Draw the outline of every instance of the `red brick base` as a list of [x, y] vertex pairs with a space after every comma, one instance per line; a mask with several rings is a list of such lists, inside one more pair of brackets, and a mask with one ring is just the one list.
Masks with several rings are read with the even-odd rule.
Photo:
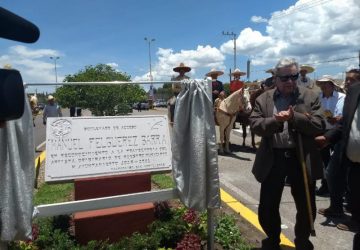
[[79, 212], [74, 215], [75, 227], [75, 233], [77, 241], [81, 244], [85, 244], [89, 241], [94, 240], [109, 240], [109, 242], [115, 242], [124, 236], [129, 236], [134, 232], [146, 232], [148, 225], [154, 221], [154, 207], [152, 203], [145, 203], [143, 204], [132, 205], [126, 206], [92, 211], [84, 212]]
[[[81, 244], [85, 244], [89, 241], [94, 240], [109, 240], [109, 242], [115, 242], [124, 236], [128, 236], [135, 232], [145, 232], [149, 224], [154, 221], [154, 205], [150, 203], [139, 204], [99, 210], [92, 211], [80, 212], [74, 214], [75, 232], [76, 240]], [[151, 178], [149, 173], [139, 174], [131, 174], [116, 176], [75, 180], [75, 199], [79, 200], [95, 198], [147, 191], [151, 191]]]

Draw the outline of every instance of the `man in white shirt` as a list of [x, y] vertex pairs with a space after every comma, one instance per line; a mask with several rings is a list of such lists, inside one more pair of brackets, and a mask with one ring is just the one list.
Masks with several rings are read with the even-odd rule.
[[[344, 103], [345, 96], [346, 95], [335, 90], [341, 86], [330, 76], [326, 75], [320, 79], [315, 82], [320, 87], [321, 91], [320, 96], [321, 105], [324, 111], [324, 115], [326, 119], [326, 130], [329, 130], [333, 128], [338, 124], [342, 117], [343, 107]], [[330, 160], [331, 153], [335, 147], [333, 145], [329, 145], [322, 149], [321, 152], [325, 170], [327, 170]], [[328, 184], [325, 178], [323, 178], [321, 186], [315, 193], [320, 196], [329, 194]]]
[[360, 69], [352, 69], [346, 73], [346, 83], [349, 87], [347, 93], [344, 104], [343, 117], [339, 125], [325, 133], [321, 140], [317, 140], [319, 146], [323, 146], [329, 143], [335, 144], [340, 141], [340, 158], [339, 162], [342, 167], [344, 172], [348, 171], [349, 204], [352, 215], [352, 220], [345, 223], [341, 223], [337, 225], [337, 228], [344, 230], [348, 230], [357, 231], [354, 237], [353, 250], [360, 249], [360, 234], [359, 230], [360, 226]]
[[43, 112], [43, 124], [46, 125], [47, 118], [50, 117], [62, 117], [61, 107], [57, 104], [55, 102], [54, 96], [50, 95], [48, 97], [48, 103], [49, 104], [45, 105]]

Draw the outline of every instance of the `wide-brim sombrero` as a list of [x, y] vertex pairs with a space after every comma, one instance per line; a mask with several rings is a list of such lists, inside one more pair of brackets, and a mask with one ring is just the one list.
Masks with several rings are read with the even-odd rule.
[[240, 68], [239, 70], [238, 68], [234, 70], [231, 74], [231, 75], [235, 76], [233, 75], [238, 75], [242, 76], [246, 75], [246, 73], [241, 71], [240, 72]]
[[331, 82], [334, 86], [339, 88], [343, 88], [342, 83], [341, 85], [341, 81], [337, 81], [330, 76], [329, 75], [325, 75], [320, 78], [321, 79], [316, 80], [316, 85], [319, 86], [320, 86], [321, 83], [327, 82]]
[[206, 76], [210, 76], [215, 75], [219, 76], [224, 74], [224, 72], [222, 71], [217, 70], [213, 68], [210, 72], [206, 73]]
[[191, 68], [187, 66], [186, 67], [184, 63], [180, 63], [180, 65], [174, 68], [173, 69], [174, 72], [180, 72], [182, 70], [186, 72], [192, 71], [191, 70]]
[[307, 73], [311, 73], [314, 72], [315, 69], [312, 67], [308, 65], [301, 65], [300, 67], [300, 71], [303, 70], [307, 71]]

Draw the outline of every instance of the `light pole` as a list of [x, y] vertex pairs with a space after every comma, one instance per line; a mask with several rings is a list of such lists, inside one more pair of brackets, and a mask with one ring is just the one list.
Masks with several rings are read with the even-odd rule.
[[55, 57], [51, 56], [50, 59], [54, 60], [54, 66], [55, 72], [55, 76], [56, 84], [58, 82], [57, 79], [57, 63], [56, 63], [59, 58], [60, 60], [60, 57], [58, 56]]
[[233, 37], [234, 47], [234, 68], [233, 70], [237, 69], [236, 68], [236, 34], [233, 32], [229, 33], [231, 32], [224, 32], [223, 30], [222, 34], [224, 35], [231, 36]]
[[145, 37], [144, 40], [148, 42], [148, 46], [149, 60], [149, 65], [150, 73], [149, 72], [150, 76], [149, 74], [150, 81], [153, 81], [152, 72], [151, 57], [151, 42], [153, 42], [156, 40], [153, 38], [149, 38]]
[[[149, 43], [148, 44], [149, 62], [149, 77], [151, 82], [154, 80], [153, 79], [152, 73], [151, 56], [151, 43], [155, 41], [155, 40], [156, 39], [152, 38], [145, 37], [144, 40]], [[150, 88], [149, 95], [150, 97], [153, 101], [153, 84], [152, 83], [150, 84]]]

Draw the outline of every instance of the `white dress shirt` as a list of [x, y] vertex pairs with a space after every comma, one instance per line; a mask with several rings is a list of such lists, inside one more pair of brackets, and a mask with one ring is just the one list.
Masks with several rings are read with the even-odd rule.
[[[342, 116], [342, 113], [344, 104], [345, 94], [335, 91], [333, 91], [332, 95], [329, 97], [324, 97], [322, 92], [320, 95], [321, 105], [324, 111], [330, 111], [333, 117]], [[326, 129], [330, 129], [334, 127], [335, 125], [330, 124], [326, 119]]]

